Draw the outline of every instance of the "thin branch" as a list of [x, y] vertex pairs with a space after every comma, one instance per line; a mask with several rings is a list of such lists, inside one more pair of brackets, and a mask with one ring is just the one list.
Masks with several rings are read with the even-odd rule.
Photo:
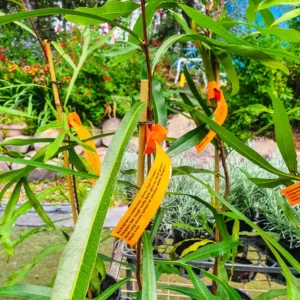
[[[38, 41], [46, 58], [49, 64], [48, 57], [44, 48], [43, 43], [41, 39], [33, 22], [31, 18], [29, 18], [29, 21], [35, 34], [36, 38]], [[27, 8], [23, 0], [21, 0], [22, 5], [24, 10], [27, 11]]]
[[145, 0], [141, 0], [142, 19], [143, 27], [143, 42], [142, 47], [144, 51], [145, 55], [147, 71], [148, 75], [149, 98], [148, 99], [148, 109], [147, 113], [148, 121], [153, 121], [152, 97], [152, 76], [150, 59], [149, 50], [148, 37], [147, 32], [146, 11], [146, 2]]

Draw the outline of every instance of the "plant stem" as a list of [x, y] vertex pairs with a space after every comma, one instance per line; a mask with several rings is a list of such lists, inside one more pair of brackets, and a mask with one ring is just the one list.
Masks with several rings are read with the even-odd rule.
[[[147, 29], [146, 8], [146, 0], [141, 0], [142, 19], [143, 29], [143, 40], [142, 47], [144, 51], [148, 76], [148, 81], [141, 81], [141, 101], [144, 101], [148, 103], [147, 108], [146, 120], [142, 121], [153, 121], [152, 95], [152, 76], [150, 59], [148, 43]], [[146, 124], [144, 127], [140, 126], [140, 134], [141, 134], [139, 142], [139, 163], [138, 168], [139, 172], [138, 181], [138, 186], [142, 185], [144, 181], [144, 149], [146, 141], [145, 136]], [[140, 268], [142, 256], [142, 239], [140, 238], [137, 243], [136, 248], [136, 267], [137, 281], [139, 290], [143, 289], [142, 288], [142, 276]], [[149, 173], [151, 166], [151, 155], [147, 155], [147, 170]], [[148, 91], [145, 94], [145, 82], [147, 82]], [[146, 94], [149, 97], [144, 98]]]
[[147, 29], [146, 8], [146, 0], [141, 0], [142, 19], [143, 29], [143, 42], [142, 47], [144, 51], [148, 76], [148, 106], [147, 115], [148, 121], [152, 121], [153, 119], [152, 97], [152, 76], [150, 59], [149, 50], [148, 40]]
[[[63, 110], [60, 99], [59, 94], [58, 87], [56, 83], [56, 77], [55, 70], [52, 57], [50, 45], [47, 41], [43, 41], [42, 45], [45, 50], [46, 54], [48, 58], [50, 74], [51, 78], [54, 97], [55, 104], [59, 123], [62, 123], [63, 118], [62, 114]], [[67, 180], [70, 199], [71, 206], [72, 208], [72, 212], [74, 225], [76, 225], [77, 217], [77, 213], [75, 203], [74, 194], [71, 175], [66, 175]], [[69, 169], [70, 167], [68, 156], [68, 152], [64, 150], [63, 154], [64, 158], [64, 167]]]
[[[43, 43], [39, 35], [33, 22], [31, 18], [29, 18], [29, 21], [33, 30], [35, 34], [36, 38], [38, 41], [47, 60], [49, 64], [49, 62], [48, 57], [43, 46]], [[27, 11], [27, 8], [23, 0], [21, 0], [21, 1], [24, 11]]]
[[[137, 186], [140, 187], [143, 185], [144, 181], [145, 159], [144, 153], [146, 140], [146, 126], [145, 122], [147, 121], [147, 111], [146, 108], [140, 118], [139, 135], [138, 161], [137, 178]], [[136, 269], [138, 289], [140, 290], [142, 289], [141, 268], [140, 270], [142, 251], [142, 239], [140, 238], [137, 243], [136, 248]], [[147, 103], [149, 94], [148, 90], [149, 86], [148, 84], [148, 80], [141, 80], [141, 84], [140, 99], [143, 102]]]
[[[220, 175], [219, 177], [220, 171], [220, 158], [219, 151], [216, 147], [215, 150], [215, 174], [216, 172], [215, 179], [215, 192], [220, 195]], [[220, 75], [219, 68], [219, 64], [216, 60], [214, 63], [214, 75], [218, 88], [219, 86]], [[218, 272], [218, 263], [219, 257], [215, 257], [215, 263], [213, 269], [213, 274], [217, 276]], [[216, 226], [215, 235], [216, 242], [220, 242], [221, 240], [220, 232], [218, 228]], [[217, 285], [215, 281], [212, 281], [212, 290], [214, 295], [216, 295], [217, 289]], [[214, 207], [218, 210], [219, 201], [217, 197], [216, 196], [214, 203]], [[216, 100], [214, 104], [216, 107], [217, 105]], [[219, 138], [215, 139], [218, 140], [218, 139]]]
[[[226, 157], [224, 148], [224, 144], [222, 140], [220, 139], [219, 138], [220, 144], [220, 154], [222, 165], [224, 171], [225, 183], [225, 187], [224, 194], [223, 196], [225, 200], [228, 197], [229, 193], [230, 185], [229, 174], [227, 165], [226, 161]], [[223, 204], [221, 210], [225, 210], [226, 208]]]

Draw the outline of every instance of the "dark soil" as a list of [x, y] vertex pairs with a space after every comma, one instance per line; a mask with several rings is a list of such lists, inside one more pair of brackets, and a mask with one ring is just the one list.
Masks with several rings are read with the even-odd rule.
[[[100, 288], [100, 294], [101, 294], [110, 287], [116, 283], [116, 281], [112, 278], [108, 276], [106, 276], [105, 280], [102, 281]], [[121, 291], [117, 290], [108, 298], [106, 299], [111, 300], [116, 300], [120, 299], [120, 292]]]

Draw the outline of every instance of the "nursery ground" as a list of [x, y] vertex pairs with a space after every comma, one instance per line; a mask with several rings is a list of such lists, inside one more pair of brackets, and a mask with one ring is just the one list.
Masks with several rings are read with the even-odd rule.
[[[42, 232], [35, 235], [21, 244], [16, 248], [15, 255], [7, 261], [7, 257], [4, 253], [0, 254], [0, 285], [4, 284], [12, 273], [17, 270], [22, 266], [31, 263], [35, 255], [45, 247], [55, 243], [63, 242], [64, 238], [60, 232], [56, 231], [57, 232]], [[43, 260], [31, 270], [26, 278], [21, 281], [21, 283], [44, 285], [48, 285], [53, 283], [54, 278], [62, 251], [61, 250]], [[268, 282], [265, 275], [262, 274], [258, 274], [256, 280], [246, 284], [242, 284], [232, 283], [232, 286], [248, 291], [249, 295], [254, 296], [259, 295], [262, 290], [266, 291], [271, 289], [280, 287], [280, 285], [272, 282]], [[166, 276], [168, 275], [163, 275], [160, 279], [159, 284], [174, 284], [188, 286], [192, 283], [188, 280], [177, 275]], [[188, 299], [171, 292], [168, 294], [166, 291], [158, 290], [158, 300], [175, 300]], [[111, 256], [113, 239], [109, 239], [104, 242], [99, 250], [106, 255]], [[22, 233], [29, 229], [24, 227], [15, 227], [13, 230], [13, 238], [17, 238]], [[120, 277], [125, 277], [125, 270], [121, 270]], [[104, 231], [103, 237], [109, 235], [110, 231]], [[204, 277], [203, 282], [210, 284], [210, 281]], [[11, 300], [11, 298], [0, 297], [1, 300]], [[281, 300], [287, 299], [286, 297], [277, 298]]]

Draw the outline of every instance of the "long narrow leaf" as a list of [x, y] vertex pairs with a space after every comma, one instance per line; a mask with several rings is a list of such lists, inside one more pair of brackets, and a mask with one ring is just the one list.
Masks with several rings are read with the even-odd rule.
[[205, 124], [202, 125], [188, 132], [175, 141], [167, 151], [168, 155], [171, 156], [175, 156], [181, 154], [181, 153], [190, 149], [200, 142], [199, 141], [203, 139], [204, 138], [208, 131]]
[[50, 300], [51, 292], [51, 288], [45, 286], [29, 285], [25, 284], [27, 285], [22, 285], [4, 286], [0, 287], [0, 296], [5, 297], [14, 297], [30, 300]]
[[21, 20], [35, 17], [39, 17], [53, 15], [59, 15], [57, 14], [66, 15], [70, 15], [84, 17], [93, 20], [101, 21], [105, 23], [108, 23], [112, 25], [120, 28], [129, 33], [134, 38], [139, 41], [140, 41], [140, 39], [137, 34], [126, 27], [116, 22], [100, 16], [88, 13], [80, 12], [75, 10], [59, 8], [49, 8], [47, 9], [37, 9], [37, 10], [21, 12], [13, 14], [2, 16], [0, 18], [0, 23], [1, 25]]
[[186, 263], [193, 261], [201, 260], [213, 257], [221, 256], [228, 252], [235, 247], [240, 245], [240, 243], [235, 241], [223, 241], [216, 244], [209, 244], [199, 248], [199, 249], [187, 255], [180, 259], [181, 262]]
[[18, 202], [20, 194], [22, 183], [22, 181], [19, 181], [15, 187], [6, 206], [2, 219], [2, 224], [6, 223], [8, 219], [10, 219], [12, 216], [15, 208]]
[[288, 168], [291, 173], [297, 173], [297, 155], [295, 150], [295, 146], [294, 142], [293, 133], [289, 120], [288, 116], [282, 103], [274, 94], [271, 90], [269, 93], [269, 95], [272, 100], [273, 109], [274, 109], [273, 119], [275, 130], [275, 138], [279, 149], [286, 164]]
[[120, 168], [123, 155], [139, 120], [141, 114], [145, 108], [145, 104], [141, 103], [136, 103], [124, 117], [114, 137], [108, 150], [101, 168], [101, 176], [93, 187], [85, 200], [74, 231], [63, 254], [54, 286], [51, 300], [75, 300], [84, 298], [87, 290], [92, 270], [95, 262], [102, 229], [117, 179], [118, 172]]
[[155, 269], [154, 264], [153, 253], [152, 244], [150, 240], [149, 234], [145, 231], [143, 234], [143, 261], [142, 259], [143, 265], [143, 282], [142, 287], [143, 285], [142, 294], [142, 299], [155, 300], [157, 300], [156, 281]]
[[186, 265], [182, 266], [185, 268], [189, 276], [189, 277], [198, 293], [199, 297], [199, 299], [208, 300], [218, 299], [221, 300], [219, 297], [213, 295], [208, 289], [205, 285], [206, 284], [202, 283], [198, 276], [196, 275], [191, 266]]
[[210, 126], [210, 129], [217, 133], [223, 141], [243, 156], [248, 159], [254, 163], [258, 166], [274, 174], [288, 177], [296, 179], [295, 177], [285, 173], [275, 168], [268, 162], [259, 154], [241, 141], [233, 134], [223, 127], [217, 124], [212, 120], [203, 114], [199, 112], [195, 112], [199, 118]]
[[167, 113], [165, 99], [163, 95], [162, 87], [159, 81], [154, 80], [152, 85], [153, 93], [153, 103], [155, 123], [157, 124], [158, 123], [165, 127], [166, 127], [167, 119]]
[[293, 18], [295, 18], [300, 15], [300, 8], [296, 9], [295, 9], [286, 13], [279, 18], [273, 22], [271, 26], [274, 26], [282, 22], [289, 20]]
[[37, 213], [44, 222], [50, 227], [55, 227], [52, 221], [39, 202], [35, 195], [32, 191], [27, 181], [27, 180], [24, 179], [23, 182], [26, 195]]
[[70, 84], [69, 83], [68, 88], [64, 103], [64, 106], [66, 106], [68, 102], [68, 100], [70, 96], [75, 83], [78, 76], [79, 72], [83, 65], [88, 55], [88, 49], [90, 42], [90, 32], [88, 28], [87, 28], [86, 32], [85, 30], [84, 43], [82, 49], [82, 53], [81, 53], [77, 67], [74, 70]]
[[34, 258], [32, 262], [28, 264], [23, 266], [12, 274], [9, 278], [5, 285], [13, 285], [19, 282], [24, 278], [25, 278], [32, 268], [37, 264], [43, 259], [49, 255], [66, 246], [66, 242], [64, 242], [62, 243], [53, 244], [45, 248], [38, 253]]
[[90, 179], [96, 179], [99, 177], [96, 175], [90, 174], [76, 171], [62, 167], [60, 167], [40, 162], [33, 160], [27, 160], [23, 159], [15, 158], [0, 156], [0, 161], [12, 162], [13, 163], [23, 164], [30, 167], [37, 168], [41, 168], [64, 174], [74, 175], [77, 176]]
[[134, 277], [127, 277], [117, 282], [113, 285], [111, 286], [107, 289], [100, 295], [97, 297], [93, 299], [95, 300], [104, 300], [108, 299], [111, 295], [123, 285], [127, 282], [131, 280]]

